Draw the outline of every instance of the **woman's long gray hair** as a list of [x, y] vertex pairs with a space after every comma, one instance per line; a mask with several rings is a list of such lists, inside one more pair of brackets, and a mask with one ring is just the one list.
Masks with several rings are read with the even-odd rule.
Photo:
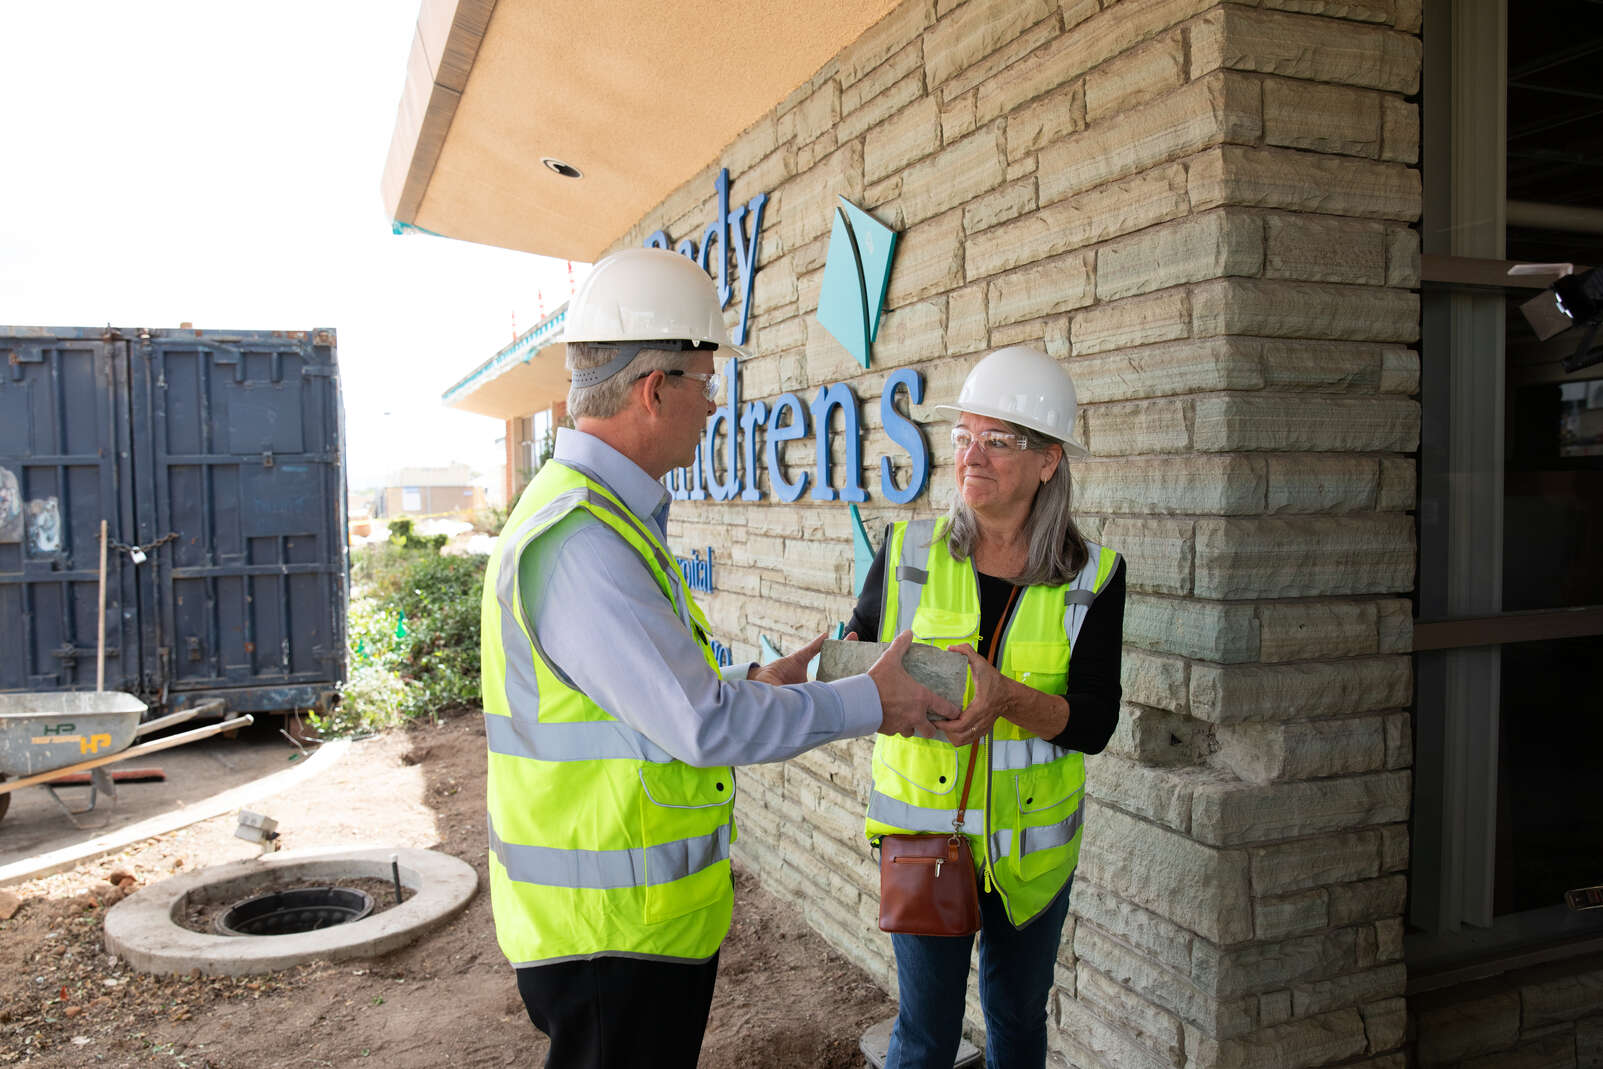
[[[1060, 459], [1053, 476], [1037, 490], [1026, 525], [1029, 542], [1028, 558], [1023, 573], [1011, 578], [1016, 584], [1055, 586], [1069, 583], [1087, 563], [1089, 556], [1087, 545], [1072, 516], [1072, 480], [1067, 455]], [[978, 543], [979, 533], [977, 518], [964, 500], [960, 491], [954, 491], [948, 515], [947, 544], [950, 553], [955, 560], [969, 559]], [[1057, 440], [1010, 422], [1010, 429], [1025, 437], [1028, 449], [1039, 450], [1058, 444]]]

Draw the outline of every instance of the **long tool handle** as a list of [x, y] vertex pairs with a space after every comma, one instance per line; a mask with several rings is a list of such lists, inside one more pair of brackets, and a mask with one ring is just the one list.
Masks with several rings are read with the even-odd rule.
[[97, 639], [97, 665], [96, 692], [104, 692], [106, 605], [107, 537], [107, 521], [103, 518], [100, 523], [99, 566], [98, 589], [99, 609]]
[[165, 738], [131, 747], [119, 752], [19, 779], [0, 782], [0, 794], [8, 793], [22, 787], [38, 784], [63, 775], [87, 770], [112, 763], [170, 748], [226, 731], [249, 726], [254, 718], [249, 714], [243, 714], [237, 718], [198, 728]]

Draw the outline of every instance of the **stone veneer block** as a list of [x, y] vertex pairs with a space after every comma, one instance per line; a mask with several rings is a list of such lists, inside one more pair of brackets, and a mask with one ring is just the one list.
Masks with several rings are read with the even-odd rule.
[[1387, 768], [1384, 717], [1363, 717], [1273, 724], [1252, 723], [1220, 726], [1217, 731], [1219, 747], [1216, 761], [1246, 782], [1257, 784], [1377, 771]]
[[1073, 317], [1070, 336], [1073, 353], [1078, 356], [1172, 340], [1188, 336], [1191, 332], [1192, 307], [1189, 296], [1184, 290], [1171, 290], [1092, 307]]
[[1407, 591], [1412, 587], [1414, 568], [1413, 520], [1410, 516], [1378, 513], [1329, 516], [1200, 518], [1196, 523], [1194, 592], [1200, 597], [1219, 599], [1303, 597]]
[[1269, 11], [1249, 10], [1228, 3], [1204, 14], [1191, 33], [1191, 72], [1194, 79], [1200, 72], [1223, 68], [1257, 71], [1316, 82], [1336, 83], [1405, 94], [1418, 92], [1423, 52], [1419, 37], [1385, 28]]
[[1389, 286], [1408, 288], [1418, 288], [1421, 280], [1421, 249], [1419, 232], [1409, 227], [1394, 225], [1387, 228], [1386, 241], [1386, 254], [1387, 262], [1385, 283]]
[[1412, 629], [1413, 613], [1411, 602], [1399, 599], [1385, 599], [1377, 602], [1378, 645], [1380, 653], [1402, 653], [1411, 652], [1413, 647]]
[[1143, 1045], [1120, 1027], [1110, 1023], [1081, 1001], [1059, 993], [1056, 997], [1058, 1028], [1048, 1030], [1056, 1032], [1059, 1039], [1087, 1053], [1075, 1056], [1076, 1063], [1117, 1065], [1124, 1069], [1170, 1069], [1175, 1063]]
[[1189, 966], [1177, 971], [1166, 967], [1110, 938], [1094, 926], [1076, 926], [1075, 952], [1079, 960], [1090, 965], [1190, 1024], [1201, 1026], [1213, 1034], [1236, 1035], [1251, 1031], [1251, 999], [1218, 999], [1198, 985], [1189, 975]]
[[1264, 265], [1264, 230], [1262, 220], [1249, 214], [1228, 210], [1196, 215], [1111, 242], [1098, 250], [1096, 261], [1096, 287], [1098, 300], [1108, 301], [1181, 284], [1232, 275], [1259, 275]]
[[[952, 703], [961, 706], [969, 672], [968, 661], [960, 654], [915, 642], [903, 656], [903, 668], [917, 681]], [[866, 672], [892, 644], [878, 642], [826, 640], [820, 654], [817, 678], [823, 681], [835, 680]]]
[[780, 239], [784, 249], [794, 248], [830, 231], [835, 198], [839, 196], [861, 204], [863, 191], [861, 142], [852, 141], [831, 153], [809, 170], [787, 181], [776, 193], [777, 204], [770, 204], [767, 210], [776, 214]]
[[[875, 23], [836, 56], [835, 61], [842, 84], [849, 87], [868, 76], [909, 46], [909, 42], [919, 42], [923, 31], [936, 20], [933, 6], [924, 4], [894, 6], [887, 15]], [[920, 51], [915, 43], [914, 52]]]
[[986, 347], [988, 336], [984, 286], [977, 284], [955, 290], [948, 295], [943, 352], [953, 354], [976, 352]]
[[1093, 300], [1092, 256], [1088, 253], [1073, 253], [1017, 270], [990, 280], [987, 291], [987, 318], [993, 327], [1037, 318], [1086, 306]]
[[853, 69], [848, 74], [846, 56], [844, 52], [838, 57], [837, 75], [842, 84], [841, 106], [844, 115], [861, 112], [864, 108], [877, 102], [895, 87], [911, 82], [922, 96], [922, 41], [914, 39], [896, 48], [888, 57], [865, 73]]
[[[1077, 876], [1073, 891], [1073, 912], [1081, 921], [1076, 933], [1077, 939], [1098, 929], [1110, 934], [1122, 943], [1182, 976], [1189, 970], [1192, 943], [1196, 937], [1190, 932], [1162, 916], [1142, 908], [1106, 890], [1095, 883]], [[1105, 971], [1104, 963], [1096, 963]]]
[[[969, 234], [965, 265], [970, 279], [990, 275], [1183, 216], [1189, 211], [1184, 165], [1174, 163], [1047, 206], [988, 232]], [[1017, 120], [1009, 120], [1010, 140]]]
[[1008, 184], [965, 205], [962, 212], [964, 234], [973, 235], [985, 229], [1011, 221], [1034, 211], [1036, 206], [1034, 180], [1028, 176]]
[[910, 226], [975, 198], [1001, 185], [1005, 179], [1005, 162], [999, 126], [982, 127], [962, 140], [913, 165], [901, 173], [899, 205], [904, 226]]
[[963, 231], [961, 210], [953, 210], [910, 228], [898, 237], [895, 252], [896, 269], [891, 275], [885, 303], [891, 309], [960, 287], [963, 281]]
[[1086, 763], [1086, 790], [1090, 796], [1133, 814], [1165, 825], [1181, 832], [1189, 831], [1192, 804], [1191, 777], [1187, 769], [1153, 769], [1105, 753]]
[[1318, 1066], [1351, 1058], [1365, 1051], [1367, 1042], [1362, 1019], [1355, 1009], [1346, 1009], [1312, 1018], [1297, 1018], [1243, 1037], [1220, 1041], [1217, 1066], [1233, 1069], [1285, 1069], [1289, 1066]]
[[1380, 479], [1375, 508], [1380, 511], [1405, 511], [1415, 508], [1416, 488], [1416, 464], [1412, 458], [1384, 457], [1380, 460]]
[[1406, 878], [1397, 874], [1359, 882], [1337, 884], [1329, 888], [1330, 898], [1330, 923], [1338, 927], [1391, 918], [1401, 915], [1406, 901]]
[[1528, 1032], [1533, 1029], [1571, 1021], [1603, 1012], [1603, 970], [1579, 971], [1574, 966], [1556, 965], [1536, 969], [1515, 976], [1521, 988], [1523, 1029]]
[[[1125, 638], [1128, 643], [1156, 651], [1224, 663], [1256, 661], [1258, 654], [1258, 635], [1257, 622], [1250, 606], [1197, 600], [1131, 594], [1126, 597]], [[1197, 685], [1192, 682], [1192, 701], [1196, 699]]]
[[1377, 627], [1378, 610], [1376, 601], [1270, 602], [1259, 607], [1260, 637], [1260, 657], [1265, 663], [1378, 654]]
[[1177, 657], [1159, 655], [1134, 646], [1127, 646], [1121, 662], [1121, 674], [1125, 700], [1158, 709], [1184, 711], [1188, 700], [1187, 680], [1187, 662]]
[[1030, 102], [1008, 116], [1005, 146], [1007, 159], [1011, 162], [1024, 160], [1041, 148], [1085, 129], [1084, 83], [1076, 80]]
[[1262, 5], [1266, 8], [1363, 22], [1386, 23], [1393, 21], [1393, 4], [1388, 0], [1264, 0]]
[[1420, 139], [1419, 105], [1396, 97], [1388, 96], [1383, 99], [1382, 116], [1382, 148], [1381, 157], [1386, 160], [1414, 164], [1418, 162]]
[[1127, 562], [1127, 588], [1158, 593], [1185, 594], [1191, 590], [1191, 556], [1193, 525], [1190, 520], [1146, 519], [1112, 519], [1103, 527], [1102, 540], [1125, 555]]
[[1191, 446], [1190, 411], [1192, 402], [1188, 400], [1165, 399], [1127, 404], [1109, 404], [1087, 409], [1087, 420], [1091, 438], [1099, 455], [1109, 456], [1188, 452]]
[[1194, 791], [1191, 832], [1198, 841], [1217, 846], [1231, 846], [1404, 820], [1410, 815], [1410, 775], [1405, 772], [1380, 772], [1333, 779], [1263, 785], [1218, 783], [1199, 784]]
[[1216, 338], [1161, 344], [1093, 357], [1076, 358], [1069, 366], [1080, 405], [1227, 390], [1258, 390], [1264, 386], [1259, 347], [1252, 339]]
[[1385, 729], [1386, 743], [1386, 764], [1388, 768], [1404, 768], [1411, 767], [1413, 763], [1412, 737], [1410, 715], [1405, 712], [1392, 714], [1387, 717]]
[[1321, 888], [1274, 898], [1260, 898], [1254, 902], [1254, 921], [1255, 939], [1262, 941], [1272, 941], [1323, 929], [1329, 926], [1328, 892]]
[[1191, 205], [1196, 211], [1223, 205], [1251, 206], [1330, 215], [1402, 221], [1417, 220], [1421, 211], [1422, 188], [1418, 170], [1402, 164], [1304, 153], [1288, 149], [1247, 147], [1228, 143], [1208, 150], [1191, 162], [1188, 171]]
[[1419, 378], [1419, 360], [1418, 353], [1408, 349], [1397, 348], [1385, 350], [1381, 376], [1380, 390], [1384, 393], [1410, 394], [1418, 392]]
[[957, 72], [973, 65], [1051, 14], [1051, 6], [1044, 0], [979, 0], [944, 15], [924, 34], [924, 59], [928, 87], [932, 90]]
[[1372, 285], [1393, 284], [1387, 276], [1388, 232], [1385, 223], [1301, 215], [1274, 215], [1266, 218], [1266, 248], [1265, 277], [1308, 281]]
[[1346, 286], [1229, 277], [1198, 284], [1191, 289], [1192, 313], [1191, 335], [1198, 337], [1241, 334], [1274, 337], [1413, 342], [1419, 333], [1419, 299], [1416, 293], [1387, 288]]
[[1255, 143], [1261, 135], [1261, 93], [1255, 79], [1217, 71], [1121, 116], [1119, 122], [1097, 125], [1042, 149], [1039, 154], [1041, 174], [1040, 199], [1044, 205], [1224, 142]]
[[[1160, 458], [1119, 458], [1074, 464], [1074, 506], [1085, 513], [1130, 513], [1163, 516], [1170, 514], [1207, 514], [1231, 516], [1262, 511], [1265, 470], [1262, 458], [1231, 455], [1208, 457], [1180, 455]], [[1095, 438], [1089, 445], [1096, 450]]]
[[1267, 144], [1316, 152], [1373, 158], [1380, 156], [1382, 141], [1382, 95], [1371, 91], [1285, 79], [1271, 79], [1264, 81], [1264, 139]]
[[1420, 405], [1410, 398], [1393, 396], [1353, 398], [1303, 394], [1226, 394], [1195, 399], [1195, 444], [1198, 451], [1211, 452], [1250, 450], [1360, 452], [1410, 452], [1418, 447]]
[[1372, 829], [1345, 831], [1254, 848], [1250, 852], [1252, 885], [1256, 895], [1281, 895], [1318, 887], [1374, 878], [1380, 872], [1382, 834]]
[[1175, 32], [1136, 48], [1089, 71], [1085, 79], [1085, 110], [1088, 123], [1115, 117], [1183, 85], [1187, 78], [1184, 43], [1180, 33]]
[[1076, 999], [1105, 1020], [1119, 1022], [1121, 1029], [1130, 1034], [1142, 1045], [1175, 1064], [1180, 1064], [1184, 1057], [1184, 1035], [1180, 1020], [1173, 1014], [1152, 1004], [1137, 994], [1139, 986], [1133, 989], [1113, 980], [1082, 960], [1078, 965], [1076, 980]]
[[1406, 1035], [1407, 1013], [1406, 998], [1394, 997], [1365, 1004], [1359, 1007], [1368, 1040], [1368, 1049], [1371, 1053], [1386, 1051], [1401, 1045]]
[[867, 131], [863, 146], [864, 181], [872, 183], [901, 171], [912, 163], [938, 150], [943, 145], [939, 109], [935, 97], [925, 96], [878, 125]]
[[1080, 868], [1090, 880], [1144, 908], [1153, 910], [1217, 943], [1230, 944], [1251, 938], [1250, 903], [1246, 855], [1240, 851], [1211, 849], [1169, 829], [1130, 816], [1088, 798]]
[[1254, 721], [1289, 721], [1399, 708], [1412, 702], [1412, 665], [1407, 657], [1393, 655], [1328, 662], [1307, 662], [1277, 665], [1241, 664], [1192, 664], [1190, 671], [1190, 714], [1218, 725]]
[[1106, 749], [1107, 753], [1127, 758], [1148, 767], [1173, 767], [1193, 764], [1207, 747], [1204, 726], [1200, 721], [1161, 707], [1152, 707], [1126, 701], [1121, 704], [1119, 718]]
[[795, 139], [797, 145], [803, 145], [832, 130], [838, 125], [841, 115], [841, 94], [839, 82], [831, 78], [816, 89], [794, 109]]
[[1510, 989], [1483, 989], [1484, 993], [1474, 997], [1458, 997], [1444, 1005], [1432, 1006], [1429, 999], [1413, 1007], [1416, 1038], [1416, 1056], [1421, 1066], [1440, 1066], [1458, 1062], [1472, 1055], [1493, 1051], [1505, 1050], [1513, 1046], [1519, 1037], [1521, 1012], [1519, 991]]
[[1193, 944], [1192, 979], [1204, 990], [1217, 996], [1253, 994], [1286, 988], [1295, 983], [1318, 979], [1329, 974], [1333, 964], [1338, 966], [1352, 960], [1357, 940], [1353, 930], [1346, 929], [1295, 937], [1271, 943], [1255, 942], [1225, 947], [1203, 940]]

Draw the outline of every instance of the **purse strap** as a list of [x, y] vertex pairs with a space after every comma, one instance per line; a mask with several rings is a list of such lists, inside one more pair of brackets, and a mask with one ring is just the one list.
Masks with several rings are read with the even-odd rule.
[[[953, 823], [954, 834], [961, 834], [974, 770], [977, 743], [970, 743], [969, 761], [956, 818]], [[987, 662], [995, 666], [1000, 637], [1020, 587], [1015, 584], [1011, 586], [1008, 600], [999, 618], [994, 632], [988, 645]]]

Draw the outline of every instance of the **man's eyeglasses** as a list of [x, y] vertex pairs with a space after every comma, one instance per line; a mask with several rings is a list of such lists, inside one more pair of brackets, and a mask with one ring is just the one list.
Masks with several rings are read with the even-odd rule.
[[[662, 372], [667, 377], [680, 377], [695, 380], [701, 384], [705, 398], [710, 401], [716, 398], [722, 384], [722, 376], [716, 372], [704, 373], [691, 372], [681, 369], [667, 369]], [[648, 371], [637, 376], [636, 381], [648, 377], [652, 372]]]
[[986, 455], [1003, 455], [1026, 450], [1028, 446], [1028, 440], [1024, 435], [993, 430], [981, 432], [977, 435], [959, 426], [951, 431], [951, 437], [954, 453], [964, 452], [977, 445]]

